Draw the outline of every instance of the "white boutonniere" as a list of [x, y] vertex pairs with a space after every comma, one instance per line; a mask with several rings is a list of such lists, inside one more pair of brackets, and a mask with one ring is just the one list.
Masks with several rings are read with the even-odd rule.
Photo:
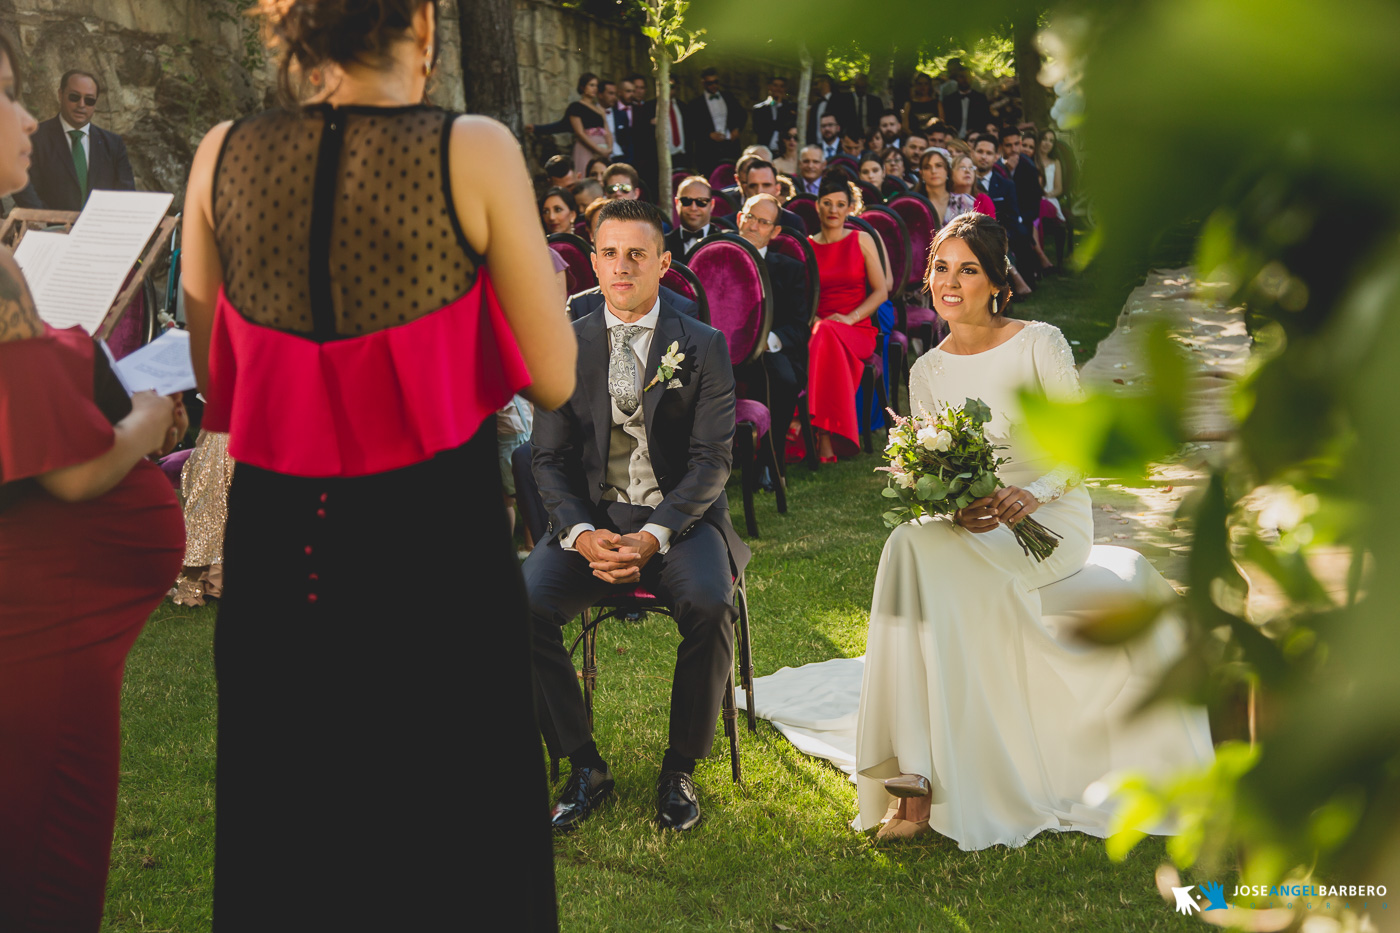
[[669, 381], [673, 376], [686, 356], [684, 353], [679, 352], [678, 341], [673, 341], [659, 362], [656, 374], [643, 391], [648, 390], [660, 382]]

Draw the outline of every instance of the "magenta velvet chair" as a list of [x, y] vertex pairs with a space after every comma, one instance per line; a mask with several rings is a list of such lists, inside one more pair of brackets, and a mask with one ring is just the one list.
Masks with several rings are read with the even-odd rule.
[[712, 189], [716, 190], [730, 187], [736, 185], [735, 163], [726, 161], [718, 164], [709, 175], [709, 181]]
[[582, 238], [574, 234], [563, 232], [549, 235], [546, 239], [550, 249], [559, 254], [566, 264], [566, 273], [567, 294], [573, 295], [592, 288], [598, 284], [591, 262], [592, 246]]
[[696, 316], [702, 323], [710, 324], [710, 313], [705, 289], [699, 280], [686, 264], [678, 260], [673, 259], [668, 269], [661, 277], [660, 284], [696, 302], [698, 307]]
[[[908, 343], [906, 316], [906, 297], [901, 285], [908, 279], [911, 260], [911, 241], [908, 231], [899, 215], [887, 207], [877, 204], [867, 206], [859, 216], [875, 230], [889, 260], [896, 289], [890, 296], [896, 312], [895, 326], [889, 333], [891, 347], [888, 392], [892, 408], [898, 409], [899, 389], [906, 379], [905, 364], [908, 358]], [[893, 352], [897, 344], [898, 353]]]
[[805, 192], [799, 192], [785, 204], [786, 209], [798, 215], [804, 223], [808, 231], [814, 233], [820, 231], [821, 227], [815, 196]]
[[885, 205], [903, 220], [911, 242], [911, 261], [905, 285], [906, 298], [905, 311], [906, 333], [911, 337], [920, 339], [925, 350], [935, 345], [941, 322], [923, 292], [923, 283], [928, 261], [928, 252], [933, 239], [942, 224], [935, 216], [935, 209], [924, 196], [911, 192], [907, 192], [891, 197]]
[[858, 179], [853, 182], [861, 194], [864, 206], [881, 205], [884, 203], [884, 197], [881, 191], [873, 185], [867, 182]]
[[[709, 300], [711, 325], [724, 333], [735, 370], [752, 369], [764, 353], [772, 320], [772, 298], [766, 263], [751, 244], [736, 235], [721, 233], [706, 238], [689, 253], [687, 264], [703, 285]], [[773, 438], [771, 414], [763, 403], [739, 390], [736, 405], [735, 461], [742, 466], [742, 489], [747, 533], [754, 538], [759, 534], [752, 504], [760, 466], [768, 465], [774, 480], [779, 513], [787, 512], [785, 485]]]
[[[811, 309], [809, 319], [809, 327], [815, 323], [820, 299], [820, 280], [814, 251], [808, 237], [794, 228], [784, 226], [770, 241], [769, 248], [774, 249], [804, 264], [808, 293], [811, 297]], [[798, 397], [798, 413], [805, 453], [804, 461], [810, 470], [817, 471], [820, 463], [817, 453], [814, 431], [811, 422], [806, 390], [802, 389]]]
[[[902, 346], [890, 339], [893, 330], [877, 319], [877, 325], [879, 329], [874, 353], [865, 362], [860, 387], [862, 403], [857, 406], [858, 421], [864, 452], [873, 453], [873, 431], [870, 401], [872, 394], [879, 404], [879, 411], [884, 412], [889, 406], [886, 356], [901, 358]], [[869, 233], [874, 241], [883, 266], [886, 259], [885, 245], [879, 234], [871, 224], [860, 217], [853, 215], [847, 217], [845, 227]]]

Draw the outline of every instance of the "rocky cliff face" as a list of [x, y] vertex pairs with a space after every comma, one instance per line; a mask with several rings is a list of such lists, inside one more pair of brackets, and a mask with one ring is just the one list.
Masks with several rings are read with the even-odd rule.
[[[206, 131], [216, 123], [258, 111], [275, 103], [275, 71], [271, 54], [262, 49], [256, 20], [248, 15], [253, 0], [0, 0], [0, 28], [18, 42], [24, 101], [39, 120], [57, 113], [59, 77], [69, 69], [82, 69], [98, 75], [101, 88], [95, 124], [122, 134], [126, 142], [139, 189], [174, 192], [179, 205], [193, 151]], [[461, 108], [461, 89], [456, 0], [440, 2], [444, 41], [432, 97], [444, 106]]]

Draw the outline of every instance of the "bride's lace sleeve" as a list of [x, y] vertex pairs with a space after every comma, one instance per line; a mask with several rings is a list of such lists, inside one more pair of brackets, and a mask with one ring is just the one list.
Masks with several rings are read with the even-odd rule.
[[[1043, 324], [1038, 326], [1032, 350], [1033, 360], [1040, 385], [1051, 400], [1065, 402], [1082, 400], [1084, 396], [1070, 346], [1058, 328]], [[1028, 485], [1024, 488], [1042, 504], [1059, 498], [1070, 488], [1081, 483], [1085, 477], [1082, 472], [1068, 465], [1061, 465]]]

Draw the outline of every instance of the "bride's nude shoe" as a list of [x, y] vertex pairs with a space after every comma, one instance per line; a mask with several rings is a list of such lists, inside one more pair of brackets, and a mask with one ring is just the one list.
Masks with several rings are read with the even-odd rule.
[[884, 780], [883, 784], [887, 792], [896, 797], [909, 798], [925, 797], [931, 794], [931, 785], [928, 779], [920, 775], [906, 773], [894, 778]]
[[909, 839], [929, 834], [933, 832], [928, 820], [912, 821], [894, 818], [887, 822], [876, 835], [876, 840]]

